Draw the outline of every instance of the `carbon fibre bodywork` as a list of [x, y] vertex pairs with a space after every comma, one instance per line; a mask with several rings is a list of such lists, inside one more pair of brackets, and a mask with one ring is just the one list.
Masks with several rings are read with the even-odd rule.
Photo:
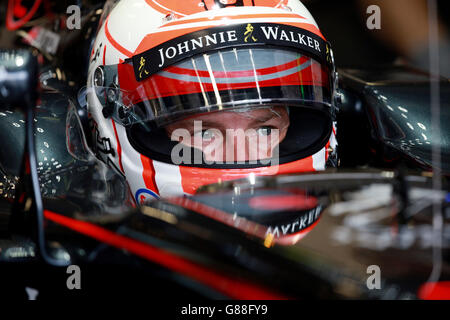
[[[431, 137], [430, 77], [426, 74], [416, 70], [403, 67], [392, 67], [384, 70], [342, 70], [340, 74], [342, 80], [340, 84], [344, 91], [352, 94], [353, 98], [343, 97], [344, 104], [350, 103], [343, 109], [363, 112], [369, 129], [366, 134], [370, 136], [371, 144], [376, 153], [375, 158], [380, 162], [373, 165], [384, 166], [391, 161], [397, 166], [399, 161], [407, 159], [413, 163], [412, 167], [419, 166], [424, 169], [432, 167], [431, 150], [433, 144], [439, 146], [442, 153], [442, 171], [449, 173], [450, 131], [448, 119], [450, 118], [450, 82], [443, 77], [440, 82], [440, 96], [441, 128], [439, 137]], [[344, 113], [343, 117], [349, 116]], [[348, 154], [343, 156], [348, 158]]]

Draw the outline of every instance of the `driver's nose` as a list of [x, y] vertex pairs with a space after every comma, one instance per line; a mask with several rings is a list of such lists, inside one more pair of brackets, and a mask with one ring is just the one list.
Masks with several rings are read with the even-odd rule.
[[224, 157], [223, 161], [249, 161], [250, 159], [249, 154], [250, 142], [243, 132], [241, 133], [238, 129], [237, 133], [231, 133], [227, 132], [226, 137], [224, 151]]

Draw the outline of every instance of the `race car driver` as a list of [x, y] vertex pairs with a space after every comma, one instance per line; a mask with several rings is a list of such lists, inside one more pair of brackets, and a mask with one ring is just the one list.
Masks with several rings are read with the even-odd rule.
[[127, 179], [137, 205], [149, 199], [182, 194], [193, 194], [201, 185], [253, 175], [268, 175], [321, 170], [336, 157], [336, 147], [333, 100], [336, 80], [332, 51], [313, 18], [304, 6], [297, 0], [212, 0], [208, 1], [142, 0], [107, 1], [100, 28], [93, 46], [88, 79], [88, 104], [94, 136], [94, 149], [98, 157], [115, 168]]

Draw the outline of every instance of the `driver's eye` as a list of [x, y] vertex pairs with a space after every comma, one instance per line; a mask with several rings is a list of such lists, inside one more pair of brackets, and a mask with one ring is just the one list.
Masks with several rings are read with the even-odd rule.
[[272, 127], [264, 126], [266, 127], [261, 127], [257, 129], [258, 136], [259, 135], [263, 136], [267, 136], [271, 135], [273, 127], [272, 129]]

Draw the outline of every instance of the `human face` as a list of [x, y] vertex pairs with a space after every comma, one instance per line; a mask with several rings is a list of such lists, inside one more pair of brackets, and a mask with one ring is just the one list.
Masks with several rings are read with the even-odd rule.
[[[274, 151], [275, 147], [284, 140], [290, 123], [287, 108], [283, 107], [264, 107], [243, 112], [235, 111], [223, 111], [201, 114], [194, 117], [189, 117], [171, 124], [166, 127], [167, 134], [174, 140], [191, 147], [194, 147], [202, 150], [205, 160], [212, 162], [247, 161], [267, 159], [275, 156]], [[182, 141], [179, 134], [180, 130], [187, 133], [188, 139], [184, 134]]]

